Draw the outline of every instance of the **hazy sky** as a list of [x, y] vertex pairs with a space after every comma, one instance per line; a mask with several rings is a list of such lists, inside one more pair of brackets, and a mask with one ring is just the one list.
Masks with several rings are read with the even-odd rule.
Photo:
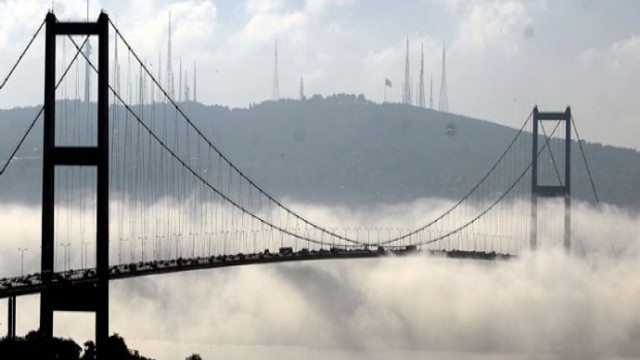
[[[640, 10], [640, 2], [581, 0], [552, 1], [496, 0], [425, 0], [408, 1], [316, 0], [298, 1], [276, 0], [217, 1], [209, 0], [134, 0], [126, 1], [90, 0], [90, 16], [95, 19], [100, 8], [104, 8], [137, 50], [154, 68], [160, 51], [166, 67], [167, 18], [170, 10], [173, 17], [174, 66], [177, 72], [179, 58], [190, 74], [195, 61], [198, 65], [198, 101], [241, 107], [270, 98], [272, 88], [274, 39], [279, 39], [280, 97], [298, 97], [300, 77], [304, 77], [306, 94], [360, 93], [375, 101], [382, 101], [384, 79], [389, 78], [394, 84], [388, 95], [390, 100], [400, 101], [404, 74], [405, 38], [410, 38], [411, 73], [415, 85], [418, 80], [420, 46], [424, 43], [428, 91], [429, 76], [433, 75], [434, 99], [437, 105], [440, 84], [442, 44], [446, 39], [449, 99], [452, 112], [518, 127], [536, 103], [544, 110], [560, 110], [570, 104], [583, 137], [593, 141], [640, 149], [640, 126], [635, 103], [640, 75], [640, 27], [636, 17]], [[53, 3], [43, 0], [2, 0], [0, 4], [0, 71], [3, 75]], [[41, 86], [25, 88], [24, 83], [41, 84], [43, 47], [40, 41], [25, 62], [32, 70], [22, 69], [5, 91], [0, 92], [0, 107], [39, 103], [42, 96]], [[60, 19], [86, 17], [86, 2], [79, 0], [55, 1], [55, 11]]]

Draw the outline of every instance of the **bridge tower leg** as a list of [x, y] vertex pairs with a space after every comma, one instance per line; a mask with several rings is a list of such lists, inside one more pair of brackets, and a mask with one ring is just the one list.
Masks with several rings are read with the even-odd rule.
[[[562, 196], [564, 199], [564, 247], [566, 252], [569, 253], [571, 249], [571, 175], [570, 171], [571, 165], [571, 111], [570, 106], [566, 108], [565, 112], [539, 112], [537, 106], [533, 110], [532, 164], [531, 199], [531, 226], [530, 247], [533, 252], [537, 249], [537, 234], [538, 218], [537, 213], [538, 201], [538, 197], [557, 197]], [[539, 134], [538, 127], [540, 121], [565, 121], [565, 163], [564, 182], [557, 186], [541, 185], [538, 184], [538, 155], [540, 151], [538, 143], [538, 138]]]
[[[95, 312], [95, 338], [98, 359], [106, 359], [106, 348], [108, 339], [109, 321], [108, 255], [109, 223], [108, 114], [108, 87], [108, 52], [109, 18], [104, 12], [100, 15], [97, 22], [59, 22], [53, 13], [48, 13], [46, 20], [44, 102], [43, 178], [42, 203], [42, 253], [41, 264], [42, 278], [45, 288], [41, 295], [40, 320], [40, 330], [45, 337], [51, 338], [53, 334], [53, 314], [55, 310]], [[54, 218], [55, 172], [56, 166], [87, 166], [97, 168], [96, 269], [96, 281], [85, 285], [68, 288], [57, 286], [54, 282]], [[86, 147], [55, 146], [56, 39], [57, 35], [93, 35], [98, 37], [98, 80], [97, 103], [97, 146]]]
[[8, 319], [7, 323], [8, 328], [7, 339], [14, 340], [16, 336], [16, 312], [17, 300], [15, 296], [8, 297]]

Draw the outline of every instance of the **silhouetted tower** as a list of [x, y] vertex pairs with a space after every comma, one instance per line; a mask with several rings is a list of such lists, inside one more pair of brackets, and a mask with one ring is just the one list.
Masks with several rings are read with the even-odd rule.
[[300, 80], [299, 101], [300, 100], [305, 100], [304, 89], [303, 77], [301, 77]]
[[7, 322], [8, 332], [7, 339], [11, 340], [15, 340], [16, 336], [16, 313], [17, 301], [16, 296], [10, 296], [8, 299], [8, 324]]
[[[532, 156], [531, 171], [531, 224], [530, 249], [534, 252], [537, 248], [538, 208], [538, 197], [559, 198], [564, 198], [564, 247], [566, 252], [569, 253], [571, 249], [571, 125], [572, 119], [570, 106], [563, 112], [539, 112], [537, 106], [533, 110]], [[564, 179], [558, 174], [558, 185], [554, 185], [540, 184], [538, 176], [539, 158], [541, 151], [538, 143], [539, 139], [539, 133], [538, 129], [544, 121], [550, 121], [554, 123], [559, 123], [564, 121], [565, 129], [564, 150], [565, 160]], [[549, 145], [548, 149], [551, 156], [551, 148]], [[542, 147], [549, 144], [545, 141]], [[548, 165], [543, 162], [539, 165]]]
[[439, 111], [447, 112], [449, 111], [448, 96], [447, 92], [446, 75], [446, 62], [445, 47], [445, 43], [443, 40], [442, 70], [441, 87], [440, 91], [439, 106]]
[[431, 74], [430, 79], [430, 99], [429, 108], [432, 109], [433, 109], [433, 77]]
[[171, 26], [171, 14], [169, 11], [168, 39], [167, 59], [166, 80], [166, 87], [169, 97], [174, 98], [174, 78], [172, 66], [171, 39], [172, 41]]
[[418, 106], [424, 108], [425, 106], [425, 98], [424, 77], [424, 53], [423, 44], [421, 47], [421, 61], [420, 68], [419, 85]]
[[196, 102], [197, 102], [197, 81], [196, 68], [196, 64], [194, 61], [194, 65], [193, 82], [193, 101]]
[[278, 63], [278, 55], [277, 44], [277, 40], [275, 40], [275, 51], [274, 60], [275, 58], [274, 65], [273, 83], [272, 92], [272, 100], [278, 100], [279, 98], [279, 84]]
[[402, 104], [412, 104], [411, 95], [411, 81], [410, 77], [409, 56], [409, 41], [407, 36], [406, 45], [406, 50], [405, 73], [405, 78], [403, 91], [402, 98]]
[[[109, 173], [109, 39], [110, 21], [105, 13], [101, 13], [96, 23], [58, 22], [53, 13], [48, 13], [46, 19], [44, 89], [42, 178], [41, 257], [40, 334], [43, 343], [50, 344], [53, 335], [54, 323], [54, 311], [67, 311], [94, 312], [97, 360], [105, 360], [109, 358], [109, 244]], [[56, 286], [60, 282], [55, 274], [60, 269], [55, 269], [55, 240], [58, 207], [56, 200], [61, 198], [55, 195], [60, 186], [56, 186], [56, 169], [79, 166], [92, 169], [96, 175], [95, 188], [94, 229], [96, 265], [94, 279], [83, 284]], [[96, 146], [57, 146], [56, 141], [56, 130], [74, 133], [72, 129], [56, 126], [57, 115], [61, 115], [56, 110], [56, 36], [88, 35], [97, 36], [97, 62], [96, 115], [94, 135], [96, 140]]]

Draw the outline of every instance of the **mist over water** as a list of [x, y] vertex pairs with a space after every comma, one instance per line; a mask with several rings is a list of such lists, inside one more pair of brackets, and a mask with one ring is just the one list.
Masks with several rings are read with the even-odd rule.
[[[561, 249], [561, 237], [554, 237], [552, 232], [540, 232], [543, 249], [536, 253], [525, 252], [515, 259], [495, 262], [451, 259], [421, 255], [406, 257], [340, 261], [336, 260], [249, 266], [130, 279], [111, 282], [111, 331], [121, 334], [130, 346], [145, 355], [159, 360], [180, 359], [196, 351], [206, 359], [222, 358], [229, 359], [261, 358], [272, 359], [413, 359], [420, 358], [475, 359], [494, 358], [515, 359], [640, 357], [640, 251], [640, 216], [622, 209], [606, 206], [601, 212], [579, 202], [573, 208], [574, 254], [567, 257]], [[296, 205], [306, 216], [331, 225], [367, 226], [364, 219], [373, 219], [384, 224], [400, 223], [410, 226], [422, 221], [426, 208], [436, 213], [448, 202], [423, 200], [414, 203], [385, 206], [370, 210], [335, 209], [310, 205]], [[0, 247], [3, 258], [14, 263], [0, 263], [2, 274], [15, 271], [16, 248], [23, 246], [39, 248], [39, 209], [16, 206], [2, 208], [0, 219], [3, 243]], [[56, 313], [55, 330], [57, 335], [73, 337], [79, 344], [93, 337], [92, 315]], [[38, 295], [18, 299], [18, 334], [38, 327]], [[25, 265], [33, 273], [40, 257], [26, 252]], [[0, 322], [6, 318], [6, 306], [0, 306]], [[612, 245], [616, 250], [616, 256], [610, 255]]]
[[[112, 299], [123, 308], [113, 310], [112, 327], [120, 329], [121, 334], [160, 359], [177, 358], [180, 348], [185, 355], [193, 345], [210, 358], [225, 354], [240, 356], [244, 351], [259, 350], [267, 358], [293, 358], [300, 348], [318, 355], [334, 352], [344, 358], [369, 358], [374, 354], [396, 357], [398, 352], [408, 352], [402, 358], [422, 357], [435, 352], [463, 355], [500, 353], [506, 356], [597, 358], [617, 355], [640, 356], [640, 314], [637, 309], [640, 292], [639, 266], [637, 259], [588, 261], [577, 257], [567, 257], [560, 251], [546, 251], [509, 261], [489, 262], [450, 259], [421, 256], [351, 261], [329, 261], [271, 266], [252, 266], [213, 272], [203, 272], [159, 278], [139, 279], [128, 284], [117, 282], [112, 287]], [[154, 352], [154, 344], [166, 343], [163, 351]], [[165, 354], [169, 346], [177, 351], [175, 355]]]

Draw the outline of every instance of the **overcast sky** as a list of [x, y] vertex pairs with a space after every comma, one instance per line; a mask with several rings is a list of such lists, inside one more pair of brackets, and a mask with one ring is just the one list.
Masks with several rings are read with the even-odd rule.
[[[640, 25], [637, 21], [640, 2], [581, 0], [552, 1], [496, 0], [402, 0], [398, 1], [350, 0], [264, 0], [226, 1], [200, 0], [132, 0], [126, 1], [90, 0], [90, 17], [95, 19], [103, 7], [137, 50], [154, 68], [160, 52], [165, 67], [169, 10], [173, 18], [173, 60], [176, 74], [179, 58], [191, 75], [194, 61], [198, 67], [198, 100], [205, 103], [241, 107], [270, 98], [272, 89], [274, 39], [279, 41], [280, 97], [298, 97], [300, 77], [304, 77], [305, 95], [343, 93], [363, 94], [377, 103], [383, 100], [384, 78], [394, 83], [388, 94], [389, 101], [400, 101], [404, 75], [405, 41], [409, 36], [411, 69], [414, 84], [418, 82], [420, 46], [424, 44], [427, 90], [430, 75], [434, 83], [434, 103], [438, 103], [441, 74], [442, 43], [446, 40], [448, 92], [451, 112], [489, 120], [516, 127], [520, 125], [536, 103], [543, 110], [561, 110], [570, 104], [582, 135], [587, 140], [640, 149], [640, 126], [635, 103], [640, 76]], [[53, 3], [46, 0], [9, 0], [0, 2], [0, 74], [4, 76]], [[24, 67], [0, 95], [0, 108], [41, 103], [42, 86], [24, 87], [26, 83], [41, 84], [43, 46], [40, 40], [26, 59]], [[55, 11], [59, 19], [86, 17], [86, 2], [81, 0], [55, 1]]]

